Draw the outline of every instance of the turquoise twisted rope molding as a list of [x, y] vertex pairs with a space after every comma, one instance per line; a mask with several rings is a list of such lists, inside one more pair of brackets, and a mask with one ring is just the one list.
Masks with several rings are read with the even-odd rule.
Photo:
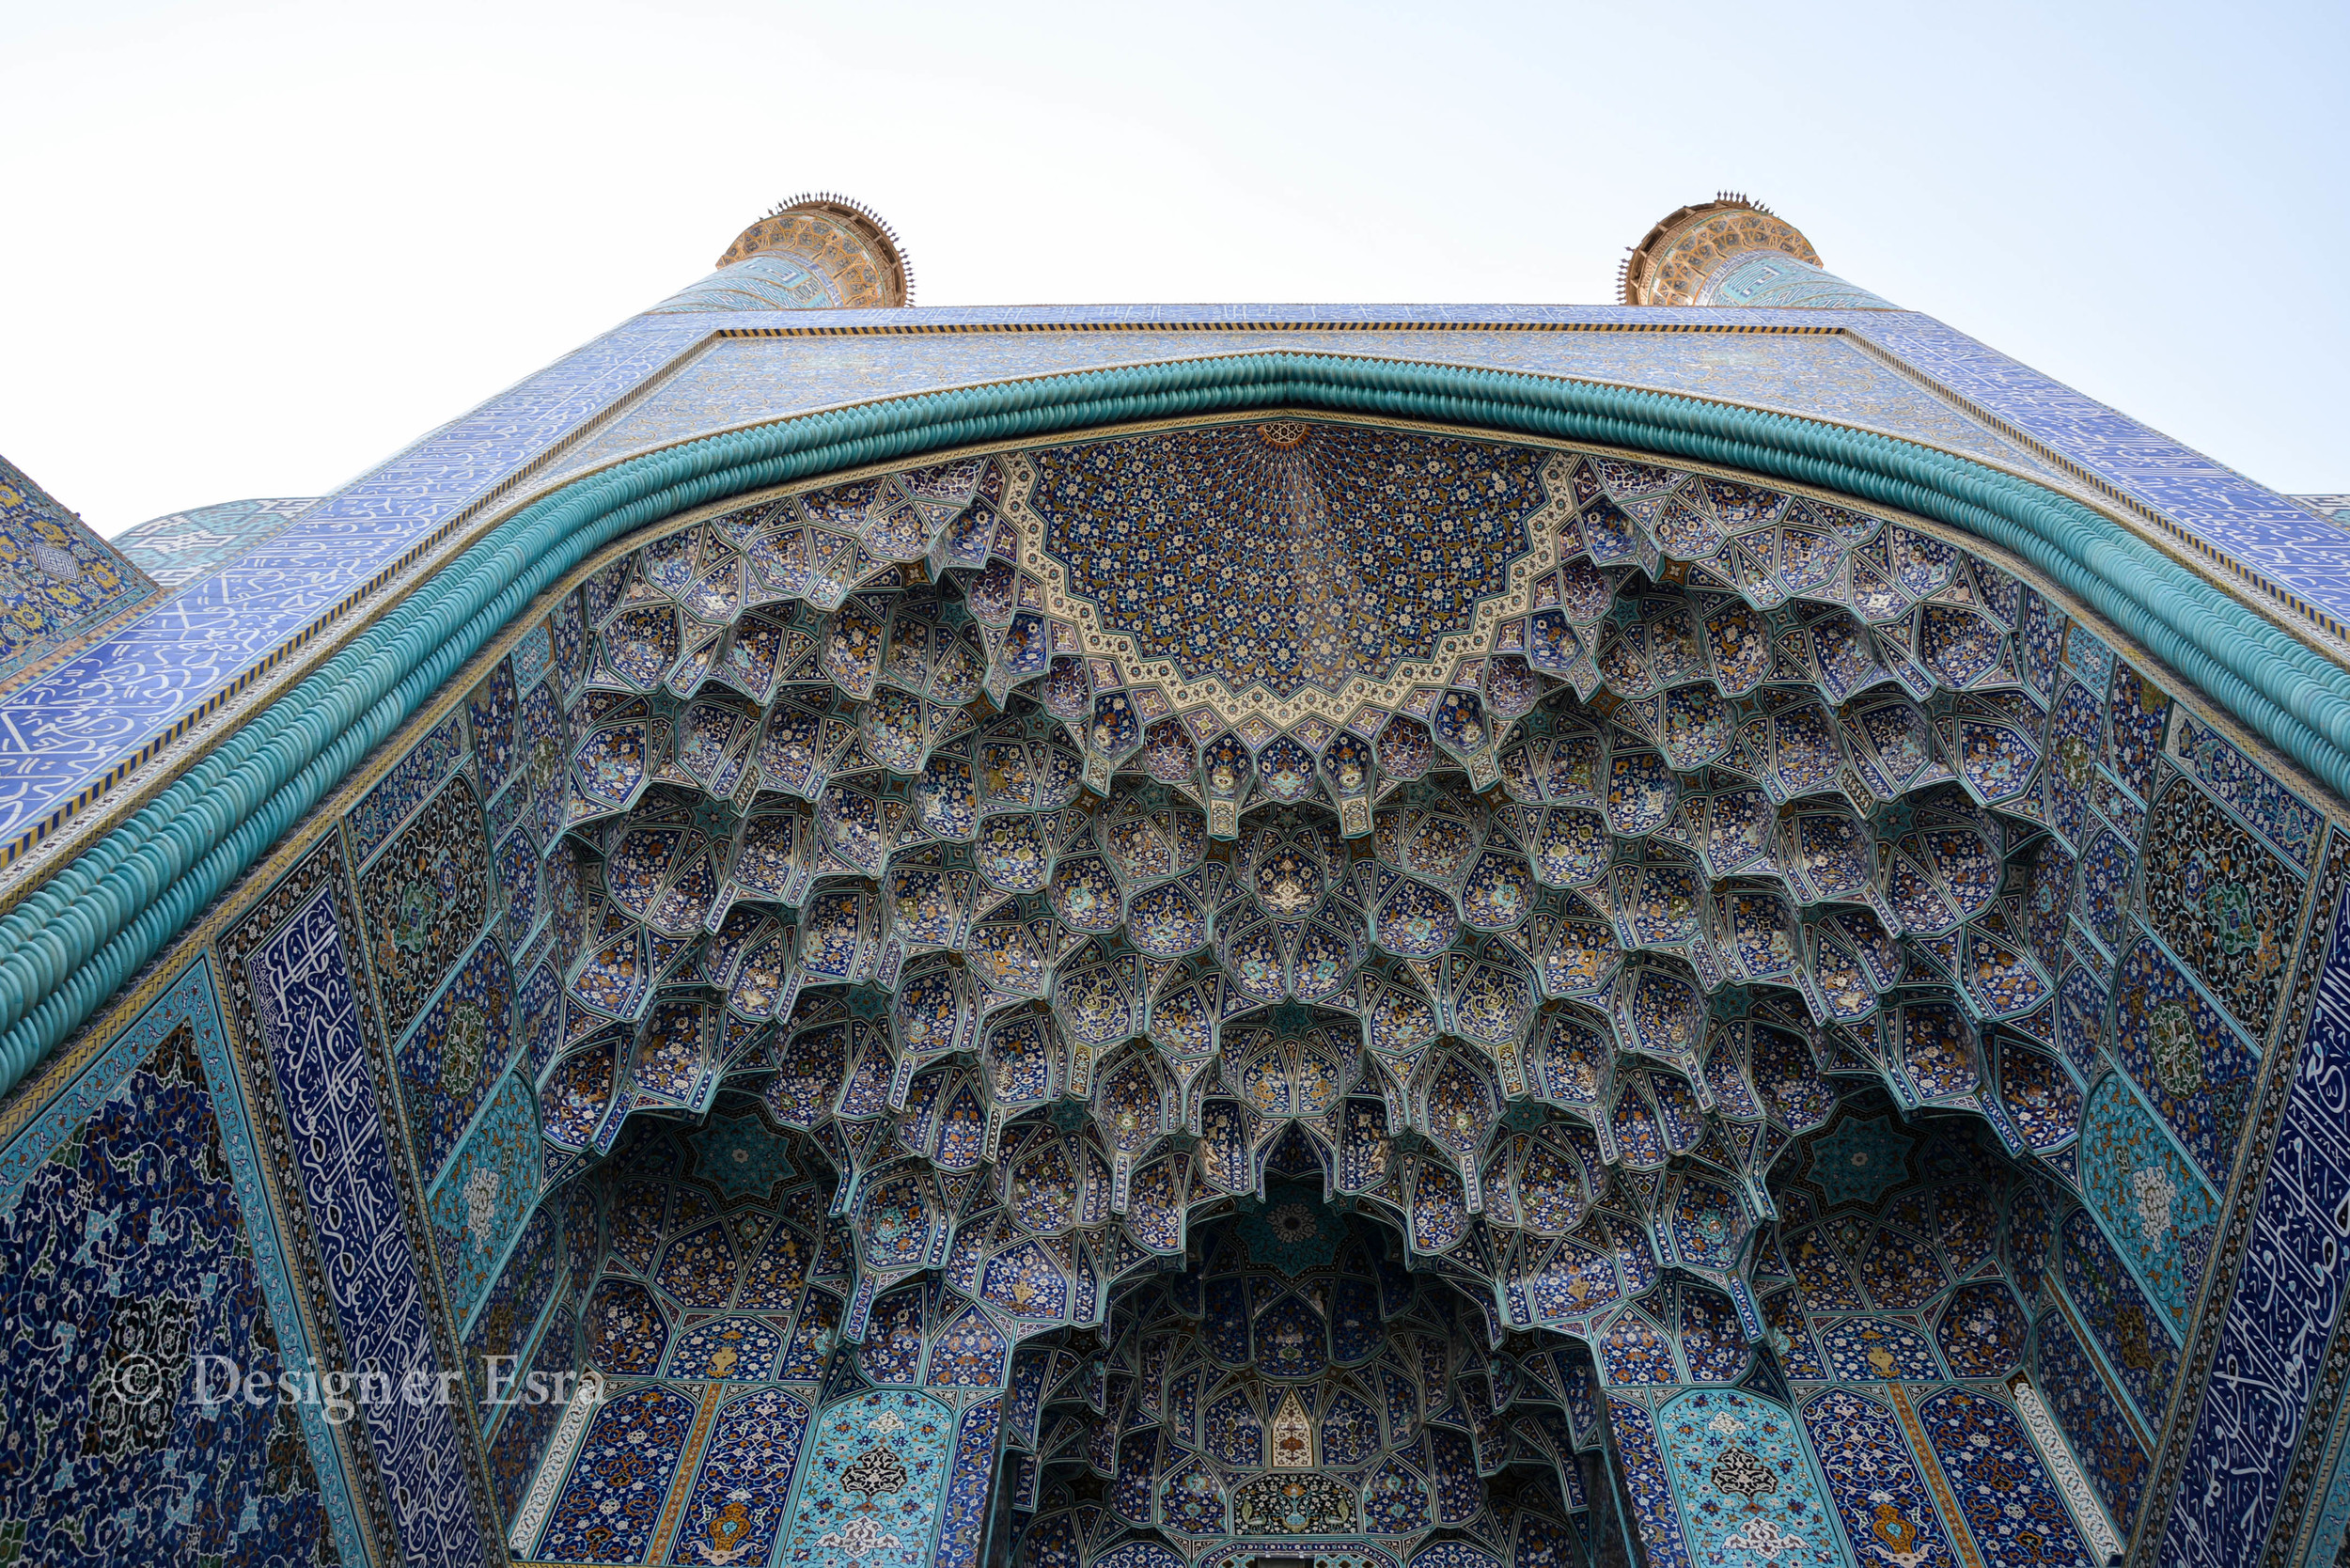
[[2155, 654], [2335, 792], [2350, 797], [2350, 675], [2108, 519], [2070, 498], [1972, 462], [1895, 438], [1678, 396], [1500, 370], [1279, 352], [1089, 371], [900, 398], [716, 435], [628, 461], [527, 505], [423, 585], [290, 693], [247, 722], [156, 798], [59, 870], [0, 922], [0, 1090], [5, 1094], [533, 599], [604, 543], [688, 509], [798, 479], [953, 448], [1152, 420], [1282, 407], [1381, 416], [1606, 445], [1757, 472], [1911, 511], [2012, 551]]

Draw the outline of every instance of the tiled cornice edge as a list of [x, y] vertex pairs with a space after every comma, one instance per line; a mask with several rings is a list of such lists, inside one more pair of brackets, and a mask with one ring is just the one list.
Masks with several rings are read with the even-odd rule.
[[1606, 445], [1752, 471], [1909, 510], [2012, 552], [2149, 650], [2339, 795], [2350, 798], [2350, 674], [2107, 517], [2052, 490], [1912, 442], [1696, 399], [1526, 373], [1284, 351], [1060, 374], [891, 399], [712, 436], [627, 461], [522, 507], [289, 693], [258, 713], [141, 809], [55, 872], [0, 922], [0, 1093], [10, 1089], [542, 589], [603, 544], [690, 508], [814, 476], [952, 448], [1122, 424], [1277, 407], [1388, 417]]

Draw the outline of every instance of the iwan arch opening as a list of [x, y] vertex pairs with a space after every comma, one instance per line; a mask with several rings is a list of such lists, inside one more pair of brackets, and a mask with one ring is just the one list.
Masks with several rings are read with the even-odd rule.
[[[764, 218], [698, 283], [555, 368], [534, 396], [597, 385], [387, 553], [370, 613], [322, 606], [276, 686], [23, 821], [8, 984], [13, 1272], [102, 1191], [151, 1238], [196, 1200], [122, 1150], [187, 1145], [223, 1246], [206, 1294], [169, 1247], [122, 1240], [57, 1297], [107, 1376], [44, 1399], [82, 1454], [70, 1482], [143, 1500], [86, 1529], [94, 1552], [146, 1528], [243, 1550], [264, 1529], [291, 1560], [1203, 1568], [1298, 1558], [1371, 1568], [2169, 1560], [2215, 1539], [2212, 1475], [2275, 1475], [2231, 1502], [2277, 1551], [2313, 1538], [2337, 1391], [2313, 1368], [2261, 1472], [2231, 1402], [2280, 1310], [2254, 1279], [2286, 1179], [2270, 1153], [2322, 1114], [2327, 965], [2342, 891], [2349, 682], [2326, 593], [2120, 487], [1989, 386], [1996, 354], [1826, 274], [1792, 227], [1737, 199], [1675, 212], [1634, 253], [1622, 306], [1109, 312], [915, 310], [901, 245], [871, 213], [829, 196]], [[457, 1372], [458, 1399], [375, 1402], [337, 1423], [300, 1400], [189, 1402], [180, 1382], [204, 1354], [259, 1369]], [[174, 1522], [158, 1498], [201, 1452], [241, 1502]], [[319, 535], [375, 502], [359, 490], [314, 508]], [[65, 645], [17, 689], [71, 674]]]

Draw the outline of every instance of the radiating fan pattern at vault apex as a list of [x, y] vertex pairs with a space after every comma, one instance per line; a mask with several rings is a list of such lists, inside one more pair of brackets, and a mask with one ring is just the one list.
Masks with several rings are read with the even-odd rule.
[[[2044, 673], [2062, 623], [2013, 576], [1912, 525], [1730, 478], [1571, 450], [1296, 420], [1256, 421], [974, 457], [746, 505], [657, 538], [593, 576], [555, 627], [586, 688], [570, 713], [521, 714], [522, 752], [558, 852], [571, 964], [542, 1105], [558, 1168], [608, 1151], [631, 1112], [701, 1114], [722, 1086], [750, 1090], [834, 1160], [860, 1253], [854, 1316], [892, 1281], [931, 1267], [1012, 1313], [1073, 1321], [1071, 1279], [1106, 1279], [1183, 1249], [1189, 1213], [1261, 1183], [1277, 1156], [1393, 1218], [1417, 1254], [1500, 1287], [1513, 1324], [1581, 1325], [1615, 1298], [1618, 1230], [1647, 1232], [1664, 1260], [1726, 1289], [1759, 1334], [1742, 1275], [1779, 1155], [1835, 1112], [1834, 1077], [1881, 1081], [1898, 1105], [1978, 1113], [2017, 1156], [2076, 1138], [2080, 1097], [2053, 1058], [2052, 912], [2038, 870], [2074, 865], [2082, 777]], [[995, 1194], [986, 1225], [959, 1226], [975, 1182]]]
[[1309, 684], [1335, 698], [1354, 680], [1388, 681], [1402, 659], [1430, 660], [1446, 635], [1470, 632], [1478, 607], [1512, 588], [1512, 567], [1532, 553], [1534, 539], [1556, 534], [1542, 451], [1458, 438], [1282, 421], [1170, 431], [1035, 452], [1025, 497], [1048, 557], [1065, 569], [1070, 590], [1106, 631], [1125, 635], [1141, 660], [1167, 659], [1186, 682], [1215, 679], [1235, 693], [1260, 685], [1278, 698]]

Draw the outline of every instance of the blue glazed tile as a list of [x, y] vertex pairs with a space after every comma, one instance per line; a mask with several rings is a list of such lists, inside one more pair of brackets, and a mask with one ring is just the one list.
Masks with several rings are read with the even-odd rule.
[[604, 337], [441, 430], [313, 508], [264, 544], [163, 600], [128, 627], [48, 674], [0, 697], [0, 841], [18, 838], [89, 780], [266, 658], [446, 520], [669, 362], [708, 328], [674, 321], [634, 323]]
[[[384, 1368], [401, 1381], [411, 1370], [429, 1376], [438, 1365], [427, 1298], [411, 1248], [384, 1241], [406, 1233], [384, 1105], [377, 1096], [336, 886], [329, 882], [283, 915], [283, 924], [250, 942], [241, 978], [261, 1033], [334, 1311], [352, 1364]], [[395, 1400], [370, 1410], [368, 1436], [383, 1474], [401, 1550], [412, 1562], [456, 1565], [479, 1562], [485, 1552], [449, 1405]], [[280, 913], [266, 903], [253, 922]]]
[[0, 1154], [0, 1408], [8, 1411], [11, 1461], [0, 1469], [0, 1516], [18, 1522], [9, 1547], [28, 1562], [134, 1565], [167, 1558], [298, 1563], [355, 1560], [362, 1553], [342, 1460], [316, 1403], [205, 1399], [244, 1373], [313, 1372], [213, 991], [208, 961], [189, 968]]
[[0, 458], [0, 680], [113, 617], [158, 595], [156, 585], [132, 561], [63, 508], [16, 466]]
[[2350, 1211], [2350, 1121], [2343, 1109], [2350, 1075], [2350, 902], [2332, 914], [2330, 941], [2307, 1039], [2301, 1043], [2272, 1159], [2261, 1189], [2239, 1277], [2221, 1325], [2210, 1377], [2192, 1419], [2186, 1458], [2161, 1538], [2163, 1561], [2195, 1567], [2252, 1563], [2278, 1513], [2287, 1469], [2299, 1437], [2326, 1341], [2350, 1279], [2350, 1252], [2340, 1215]]

